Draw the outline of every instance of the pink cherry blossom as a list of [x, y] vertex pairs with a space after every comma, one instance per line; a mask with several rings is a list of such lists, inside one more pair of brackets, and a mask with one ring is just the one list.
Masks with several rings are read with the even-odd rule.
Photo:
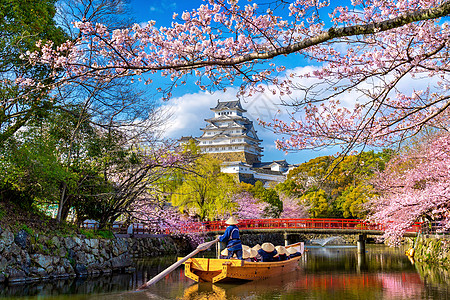
[[[291, 95], [296, 90], [308, 91], [303, 98], [295, 97], [291, 103], [291, 120], [262, 120], [262, 124], [285, 137], [276, 142], [279, 148], [285, 150], [320, 148], [332, 145], [342, 145], [344, 152], [361, 145], [388, 146], [417, 133], [425, 126], [448, 127], [449, 113], [449, 41], [450, 27], [441, 18], [450, 14], [450, 0], [390, 0], [380, 1], [368, 0], [352, 1], [351, 5], [331, 7], [329, 1], [298, 0], [288, 5], [259, 4], [238, 1], [208, 0], [197, 9], [186, 11], [168, 27], [158, 27], [154, 20], [143, 26], [135, 25], [130, 28], [110, 31], [105, 26], [84, 21], [73, 23], [80, 33], [79, 39], [67, 42], [55, 50], [51, 41], [37, 44], [39, 51], [28, 55], [31, 64], [44, 63], [54, 68], [54, 85], [82, 82], [88, 78], [108, 81], [115, 77], [134, 76], [149, 84], [157, 74], [165, 77], [171, 83], [156, 88], [166, 100], [172, 96], [172, 90], [192, 78], [201, 90], [224, 89], [231, 85], [240, 85], [238, 96], [243, 97], [264, 91], [279, 95]], [[288, 70], [273, 59], [285, 55], [300, 55], [314, 62], [321, 67], [306, 74]], [[429, 78], [433, 80], [428, 88], [410, 88], [407, 79]], [[345, 105], [340, 102], [350, 92], [359, 100], [356, 104]], [[314, 79], [317, 83], [307, 86], [300, 85], [306, 79]]]
[[370, 204], [372, 212], [370, 219], [387, 225], [385, 236], [391, 244], [398, 244], [405, 230], [417, 221], [439, 220], [443, 226], [442, 231], [450, 228], [450, 216], [449, 212], [450, 206], [450, 133], [445, 133], [431, 139], [417, 148], [398, 156], [389, 163], [384, 172], [377, 175], [373, 183], [375, 187], [382, 195], [375, 199]]

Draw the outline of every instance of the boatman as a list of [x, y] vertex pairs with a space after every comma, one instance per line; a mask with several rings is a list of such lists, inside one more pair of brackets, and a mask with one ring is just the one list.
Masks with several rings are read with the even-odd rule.
[[228, 255], [227, 258], [231, 258], [235, 253], [237, 258], [242, 260], [243, 251], [242, 250], [242, 246], [239, 233], [239, 230], [237, 226], [238, 222], [232, 215], [225, 223], [225, 224], [229, 225], [226, 229], [224, 235], [220, 236], [219, 241], [222, 242], [226, 243], [226, 247], [228, 251]]

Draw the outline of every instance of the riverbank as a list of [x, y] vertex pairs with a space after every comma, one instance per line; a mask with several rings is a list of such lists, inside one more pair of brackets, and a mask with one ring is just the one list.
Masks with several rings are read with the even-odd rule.
[[450, 268], [450, 238], [442, 235], [422, 235], [418, 237], [417, 243], [415, 249], [415, 253], [414, 258], [419, 261], [429, 264], [444, 265], [448, 268], [446, 269]]
[[22, 229], [15, 233], [11, 228], [0, 228], [0, 283], [16, 284], [15, 283], [54, 279], [64, 279], [76, 277], [96, 277], [102, 275], [114, 273], [130, 273], [135, 271], [131, 257], [150, 257], [166, 255], [174, 255], [189, 252], [192, 248], [186, 239], [164, 236], [149, 238], [135, 238], [131, 239], [117, 238], [106, 239], [94, 238], [88, 238], [81, 234], [66, 236], [50, 236], [42, 234], [34, 234]]
[[0, 285], [0, 298], [5, 297], [10, 300], [39, 300], [46, 299], [71, 300], [77, 299], [90, 300], [108, 300], [117, 299], [140, 300], [144, 298], [163, 299], [240, 299], [251, 297], [261, 299], [383, 299], [389, 300], [396, 299], [448, 299], [449, 279], [441, 276], [441, 268], [427, 269], [423, 277], [416, 269], [418, 264], [412, 265], [404, 254], [404, 250], [383, 245], [367, 245], [367, 252], [363, 259], [355, 253], [357, 247], [312, 247], [300, 262], [298, 271], [270, 279], [238, 285], [234, 284], [220, 285], [196, 284], [185, 276], [181, 268], [170, 274], [147, 291], [135, 293], [128, 292], [134, 290], [172, 264], [176, 260], [176, 256], [135, 259], [136, 272], [132, 274], [115, 274], [90, 278], [77, 278], [61, 280], [36, 282], [19, 285]]
[[[162, 235], [149, 237], [119, 238], [104, 239], [98, 238], [89, 238], [82, 234], [76, 234], [72, 233], [68, 236], [31, 233], [24, 229], [14, 231], [13, 229], [0, 227], [0, 282], [11, 284], [53, 279], [64, 279], [76, 277], [94, 277], [116, 273], [130, 273], [134, 271], [132, 258], [155, 257], [169, 255], [183, 255], [194, 250], [188, 240], [182, 237], [173, 237]], [[445, 264], [450, 265], [450, 241], [422, 236], [418, 241], [416, 248], [416, 260], [432, 264]], [[324, 234], [288, 234], [288, 243], [294, 243], [299, 241], [334, 244], [356, 244], [358, 236], [346, 235], [337, 237]], [[284, 245], [286, 236], [282, 233], [270, 233], [258, 234], [242, 233], [241, 238], [243, 244], [251, 246], [267, 242], [271, 242], [276, 245]], [[208, 240], [212, 240], [214, 236], [204, 236]], [[209, 251], [215, 251], [214, 246]]]
[[[187, 239], [180, 237], [173, 237], [161, 235], [152, 237], [116, 238], [107, 239], [95, 238], [89, 238], [82, 234], [71, 233], [67, 236], [53, 235], [30, 232], [24, 229], [15, 230], [8, 227], [0, 228], [0, 283], [5, 282], [9, 284], [54, 279], [64, 279], [76, 277], [96, 277], [102, 275], [114, 273], [126, 273], [135, 271], [131, 258], [155, 257], [169, 255], [182, 255], [190, 252], [194, 249]], [[271, 242], [276, 245], [284, 245], [285, 236], [281, 233], [251, 234], [246, 233], [241, 236], [243, 244], [250, 245], [261, 244], [265, 242]], [[328, 235], [290, 235], [291, 242], [304, 241], [312, 239], [327, 239]], [[352, 238], [340, 238], [334, 242], [349, 244], [353, 242]], [[206, 239], [213, 239], [215, 236], [205, 236]], [[209, 251], [215, 251], [214, 246]]]
[[128, 272], [133, 271], [131, 258], [128, 251], [128, 244], [123, 239], [92, 239], [81, 236], [48, 236], [40, 234], [31, 234], [23, 229], [15, 233], [9, 228], [0, 228], [0, 282], [14, 283], [50, 279], [61, 279], [79, 276], [97, 276], [103, 274], [109, 274], [113, 272]]

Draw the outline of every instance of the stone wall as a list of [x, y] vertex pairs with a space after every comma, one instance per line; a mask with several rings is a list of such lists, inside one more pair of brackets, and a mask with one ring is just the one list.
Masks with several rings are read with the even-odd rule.
[[239, 173], [237, 177], [237, 181], [239, 182], [243, 182], [251, 184], [255, 185], [256, 181], [253, 174], [251, 174]]
[[51, 237], [40, 235], [31, 235], [24, 230], [20, 230], [15, 235], [10, 229], [0, 229], [0, 282], [14, 283], [50, 279], [61, 279], [79, 276], [97, 276], [114, 272], [134, 272], [133, 263], [130, 257], [149, 257], [189, 253], [193, 248], [186, 239], [163, 236], [140, 238], [94, 239], [88, 239], [82, 236], [64, 237], [55, 236]]
[[114, 271], [131, 271], [132, 263], [128, 250], [128, 244], [126, 240], [120, 239], [89, 239], [81, 237], [61, 237], [57, 236], [49, 237], [38, 235], [30, 235], [24, 229], [15, 234], [6, 228], [0, 230], [0, 282], [6, 282], [10, 283], [48, 279], [65, 278], [79, 276], [97, 276], [101, 274], [108, 274]]
[[434, 236], [420, 236], [417, 241], [414, 258], [419, 261], [428, 263], [445, 265], [450, 266], [450, 240], [444, 237]]
[[166, 236], [159, 236], [161, 237], [145, 238], [130, 238], [126, 239], [129, 246], [128, 248], [131, 256], [136, 257], [149, 257], [182, 254], [187, 253], [193, 250], [192, 245], [185, 239]]
[[240, 161], [251, 165], [254, 163], [260, 162], [260, 157], [257, 155], [249, 153], [242, 151], [238, 152], [234, 152], [212, 153], [208, 153], [208, 155], [216, 159], [220, 160], [224, 162], [231, 162]]

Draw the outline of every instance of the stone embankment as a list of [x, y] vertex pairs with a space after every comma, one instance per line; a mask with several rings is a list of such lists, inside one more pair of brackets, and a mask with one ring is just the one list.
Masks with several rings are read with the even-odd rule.
[[450, 268], [450, 239], [443, 236], [436, 236], [432, 235], [430, 236], [420, 236], [417, 241], [414, 258], [419, 261], [422, 262], [441, 265], [445, 265]]
[[[29, 234], [25, 229], [15, 233], [7, 228], [0, 228], [0, 282], [13, 283], [52, 279], [61, 279], [74, 277], [95, 276], [117, 272], [130, 272], [134, 270], [131, 257], [150, 257], [190, 253], [192, 247], [186, 239], [165, 236], [138, 238], [90, 239], [83, 236], [70, 236], [66, 237], [56, 236], [49, 237], [35, 234]], [[252, 234], [244, 233], [241, 237], [243, 244], [252, 246], [266, 242], [271, 242], [276, 245], [284, 245], [285, 237], [282, 233]], [[294, 234], [288, 236], [289, 243], [294, 243], [300, 241], [310, 241], [316, 239], [325, 239], [331, 237], [330, 235], [320, 235]], [[354, 236], [344, 236], [330, 243], [347, 244], [357, 243]]]
[[118, 272], [134, 272], [132, 257], [150, 257], [166, 255], [172, 255], [191, 252], [192, 248], [186, 239], [161, 236], [142, 238], [92, 239], [81, 236], [70, 236], [66, 237], [56, 236], [48, 237], [43, 235], [31, 234], [22, 229], [16, 233], [7, 228], [0, 228], [0, 283], [14, 283], [53, 279], [64, 279], [73, 277], [96, 276]]
[[171, 237], [162, 235], [160, 236], [151, 237], [135, 238], [129, 238], [125, 239], [126, 243], [127, 243], [129, 252], [132, 257], [137, 257], [141, 258], [150, 257], [183, 254], [191, 252], [193, 249], [190, 243], [186, 239], [182, 238]]
[[101, 274], [107, 274], [117, 271], [126, 272], [133, 266], [128, 250], [128, 245], [126, 241], [121, 239], [89, 239], [81, 237], [61, 237], [57, 236], [49, 237], [38, 235], [31, 235], [24, 229], [15, 234], [7, 228], [2, 228], [0, 232], [0, 282], [6, 282], [10, 283], [48, 279], [66, 278], [80, 276], [97, 276]]

